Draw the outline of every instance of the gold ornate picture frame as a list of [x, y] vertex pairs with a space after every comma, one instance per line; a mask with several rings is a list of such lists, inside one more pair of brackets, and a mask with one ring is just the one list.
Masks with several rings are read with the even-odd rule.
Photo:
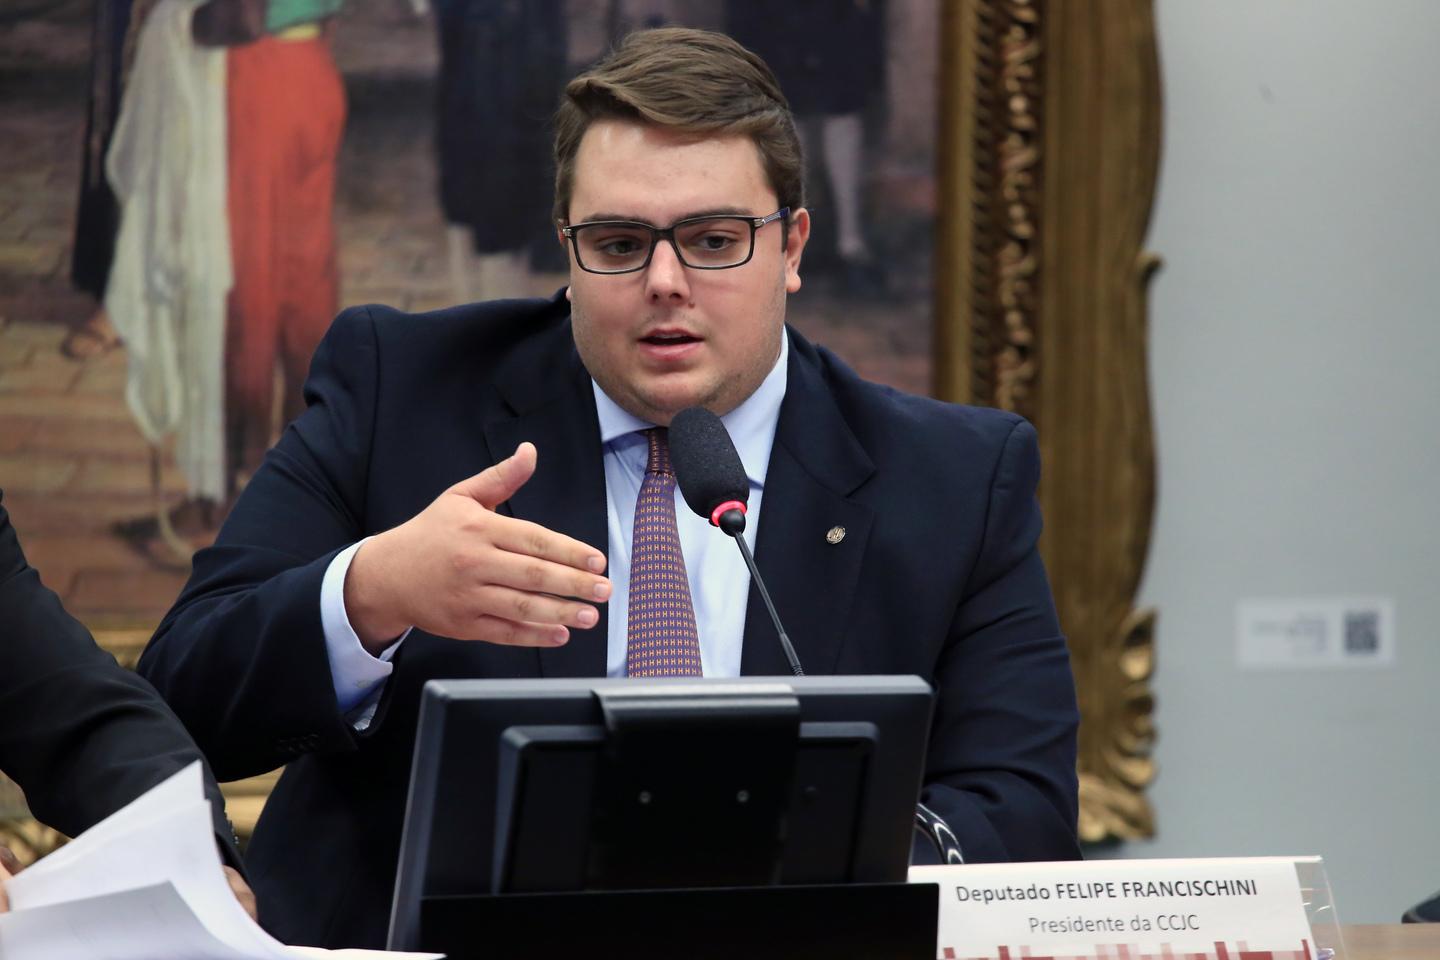
[[949, 0], [943, 5], [933, 383], [935, 397], [1019, 411], [1037, 427], [1044, 470], [1038, 494], [1046, 522], [1041, 546], [1074, 666], [1082, 718], [1079, 752], [1080, 837], [1091, 843], [1153, 836], [1154, 818], [1144, 790], [1154, 776], [1151, 677], [1156, 611], [1134, 607], [1148, 547], [1155, 492], [1155, 469], [1146, 366], [1146, 289], [1159, 261], [1143, 248], [1158, 172], [1161, 126], [1160, 80], [1152, 0]]

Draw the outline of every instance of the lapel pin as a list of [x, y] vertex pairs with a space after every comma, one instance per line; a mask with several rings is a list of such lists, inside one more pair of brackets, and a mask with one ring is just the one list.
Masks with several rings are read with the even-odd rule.
[[846, 534], [846, 529], [842, 526], [837, 525], [831, 528], [825, 535], [826, 540], [831, 544], [838, 544], [843, 540]]

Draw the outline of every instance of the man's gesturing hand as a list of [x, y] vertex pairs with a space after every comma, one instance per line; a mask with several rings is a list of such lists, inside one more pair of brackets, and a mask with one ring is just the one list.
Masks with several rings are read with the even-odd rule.
[[568, 640], [568, 627], [588, 628], [597, 624], [599, 613], [591, 603], [609, 600], [612, 586], [603, 575], [607, 558], [593, 547], [530, 522], [496, 514], [495, 509], [534, 475], [537, 449], [527, 441], [510, 458], [448, 489], [416, 517], [363, 543], [352, 559], [343, 589], [347, 616], [366, 650], [375, 656], [410, 626], [441, 636], [524, 646], [555, 646]]

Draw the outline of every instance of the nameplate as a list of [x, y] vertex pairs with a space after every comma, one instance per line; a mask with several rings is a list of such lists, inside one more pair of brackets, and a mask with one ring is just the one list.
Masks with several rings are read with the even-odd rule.
[[1317, 960], [1293, 858], [1261, 858], [1091, 861], [911, 867], [910, 882], [937, 882], [940, 887], [938, 960], [1223, 960]]

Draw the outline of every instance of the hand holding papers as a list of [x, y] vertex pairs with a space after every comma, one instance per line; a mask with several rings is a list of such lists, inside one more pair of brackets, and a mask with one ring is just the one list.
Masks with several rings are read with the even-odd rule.
[[4, 883], [12, 912], [0, 917], [0, 952], [9, 960], [303, 960], [315, 953], [285, 946], [261, 929], [242, 909], [224, 875], [214, 837], [210, 806], [204, 795], [199, 763], [186, 768], [41, 861]]
[[0, 915], [8, 910], [8, 901], [3, 884], [12, 877], [14, 873], [18, 871], [18, 865], [12, 852], [6, 847], [0, 847]]

